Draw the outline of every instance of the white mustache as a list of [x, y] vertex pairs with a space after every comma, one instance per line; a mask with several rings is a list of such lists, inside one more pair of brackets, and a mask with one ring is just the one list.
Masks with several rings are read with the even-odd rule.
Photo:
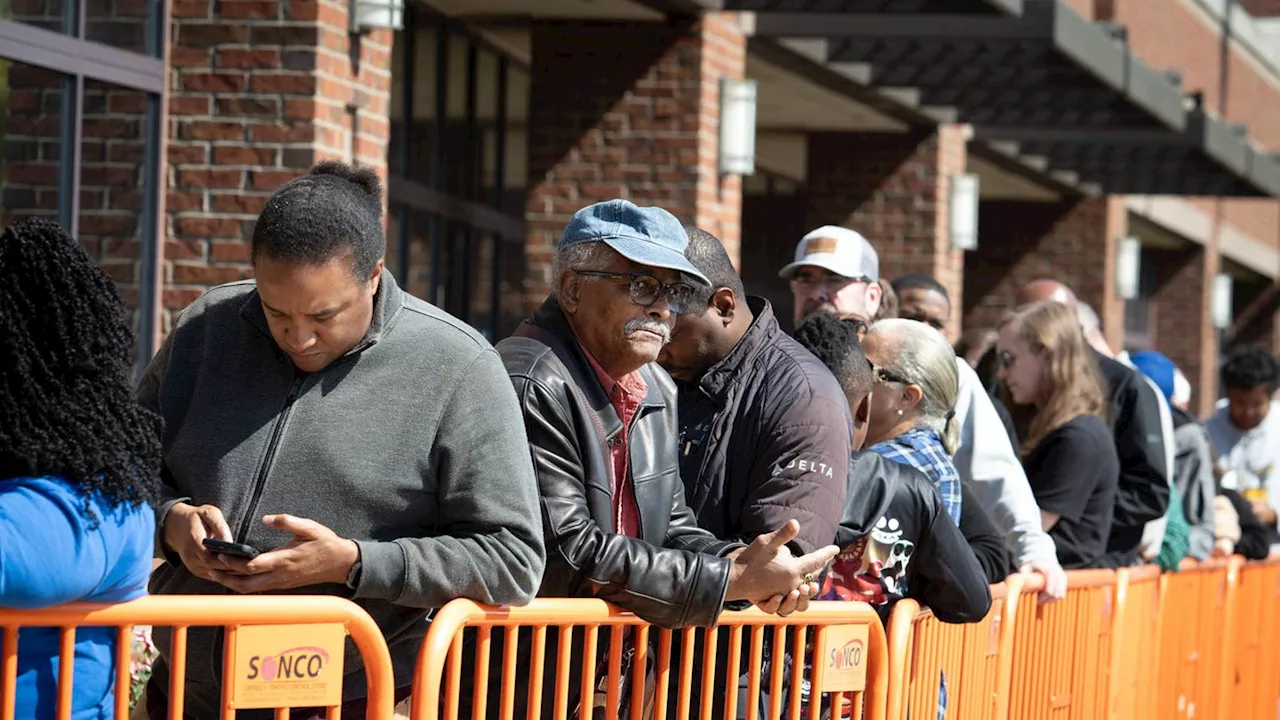
[[625, 324], [623, 331], [624, 338], [634, 333], [642, 330], [652, 332], [661, 335], [664, 343], [669, 342], [670, 340], [671, 329], [667, 324], [648, 319], [632, 319]]

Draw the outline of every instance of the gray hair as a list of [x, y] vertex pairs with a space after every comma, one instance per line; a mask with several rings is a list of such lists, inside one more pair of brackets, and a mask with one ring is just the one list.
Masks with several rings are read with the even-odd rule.
[[922, 389], [921, 424], [938, 433], [948, 454], [954, 454], [959, 442], [959, 429], [954, 410], [959, 390], [959, 374], [956, 364], [956, 357], [951, 345], [939, 331], [921, 322], [903, 319], [885, 319], [872, 325], [868, 333], [885, 339], [892, 348], [893, 363], [887, 368]]
[[565, 271], [576, 270], [596, 269], [611, 250], [603, 241], [592, 241], [558, 249], [553, 262], [551, 279], [552, 295], [558, 295], [561, 289], [562, 278]]

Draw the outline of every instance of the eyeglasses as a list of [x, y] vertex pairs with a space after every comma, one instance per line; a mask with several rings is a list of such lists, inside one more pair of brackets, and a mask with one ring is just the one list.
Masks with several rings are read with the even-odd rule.
[[694, 288], [686, 283], [680, 282], [664, 283], [652, 276], [638, 273], [620, 273], [586, 270], [573, 270], [575, 274], [588, 277], [598, 277], [623, 280], [628, 280], [630, 298], [634, 303], [646, 307], [652, 306], [661, 297], [665, 297], [667, 306], [672, 313], [680, 314], [686, 310], [694, 292]]
[[868, 360], [871, 367], [874, 379], [876, 383], [891, 382], [907, 385], [911, 385], [915, 383], [892, 371], [876, 366]]
[[803, 290], [807, 291], [823, 286], [828, 292], [835, 293], [851, 284], [860, 283], [870, 284], [873, 280], [864, 276], [851, 278], [832, 274], [819, 275], [797, 274], [790, 279], [793, 290]]

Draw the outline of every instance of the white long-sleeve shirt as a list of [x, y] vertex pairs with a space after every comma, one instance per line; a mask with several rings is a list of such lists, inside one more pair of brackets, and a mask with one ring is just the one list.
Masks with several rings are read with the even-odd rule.
[[960, 444], [952, 460], [961, 477], [1002, 532], [1017, 567], [1033, 561], [1058, 563], [1056, 547], [1051, 538], [1042, 530], [1041, 514], [1018, 456], [1011, 444], [1006, 430], [991, 400], [977, 375], [963, 358], [956, 359], [960, 382], [954, 417], [961, 430]]

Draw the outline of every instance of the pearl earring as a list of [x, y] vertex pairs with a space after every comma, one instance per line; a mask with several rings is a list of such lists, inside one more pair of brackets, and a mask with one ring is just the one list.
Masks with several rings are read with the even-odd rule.
[[897, 411], [897, 415], [900, 416], [904, 415], [903, 414], [903, 410], [899, 409]]

